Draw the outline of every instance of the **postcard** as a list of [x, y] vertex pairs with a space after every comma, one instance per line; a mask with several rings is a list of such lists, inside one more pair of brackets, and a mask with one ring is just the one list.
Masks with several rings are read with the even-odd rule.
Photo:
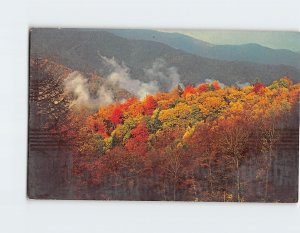
[[161, 29], [116, 29], [30, 28], [28, 154], [27, 196], [33, 199], [72, 199], [154, 201], [233, 202], [298, 202], [298, 196], [300, 59], [300, 32], [294, 32]]

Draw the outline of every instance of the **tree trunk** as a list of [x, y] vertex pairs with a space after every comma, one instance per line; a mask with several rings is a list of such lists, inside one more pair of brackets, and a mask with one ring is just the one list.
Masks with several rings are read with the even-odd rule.
[[192, 186], [194, 193], [194, 201], [198, 201], [196, 188], [196, 184], [195, 180], [194, 175], [192, 176], [193, 182], [193, 188]]
[[176, 201], [176, 181], [177, 179], [175, 175], [173, 185], [173, 201]]
[[271, 165], [272, 160], [271, 159], [272, 148], [270, 146], [269, 151], [269, 153], [267, 161], [266, 174], [265, 182], [265, 186], [264, 199], [266, 203], [268, 196], [268, 190], [269, 176], [269, 172]]
[[176, 201], [176, 190], [177, 180], [178, 176], [177, 175], [177, 170], [174, 174], [173, 181], [173, 200]]
[[227, 179], [225, 182], [225, 190], [223, 192], [223, 201], [226, 202], [227, 200], [226, 193], [227, 195]]
[[212, 176], [212, 172], [211, 163], [209, 159], [209, 177], [210, 187], [211, 197], [213, 194], [213, 189]]
[[164, 200], [166, 201], [167, 200], [166, 195], [166, 182], [164, 178], [163, 187], [163, 192]]
[[239, 164], [239, 160], [240, 159], [236, 158], [236, 162], [237, 176], [237, 182], [236, 180], [237, 184], [236, 183], [237, 187], [237, 199], [239, 203], [241, 201], [240, 194], [240, 177]]

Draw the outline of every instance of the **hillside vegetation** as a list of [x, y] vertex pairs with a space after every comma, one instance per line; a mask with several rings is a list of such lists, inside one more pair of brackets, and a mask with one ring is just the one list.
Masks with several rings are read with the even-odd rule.
[[[276, 191], [271, 180], [273, 163], [281, 147], [288, 143], [296, 152], [297, 142], [285, 142], [284, 130], [298, 129], [298, 100], [300, 88], [299, 84], [294, 85], [286, 76], [267, 86], [259, 82], [243, 88], [231, 87], [221, 88], [218, 82], [204, 83], [197, 86], [186, 86], [183, 90], [180, 86], [172, 91], [148, 96], [141, 100], [132, 98], [102, 107], [94, 115], [83, 114], [83, 109], [74, 107], [66, 122], [57, 129], [72, 146], [74, 153], [73, 172], [81, 188], [93, 195], [88, 198], [107, 199], [151, 200], [235, 201], [282, 201], [281, 197], [276, 195]], [[295, 196], [287, 191], [282, 198], [286, 201], [294, 201]]]

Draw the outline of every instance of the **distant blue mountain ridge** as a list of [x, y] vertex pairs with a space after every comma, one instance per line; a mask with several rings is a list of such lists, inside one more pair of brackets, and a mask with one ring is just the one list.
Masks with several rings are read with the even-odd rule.
[[230, 61], [241, 61], [252, 62], [262, 64], [285, 65], [292, 66], [299, 69], [300, 67], [300, 53], [295, 52], [285, 49], [273, 49], [253, 43], [238, 45], [216, 45], [179, 33], [171, 33], [152, 30], [130, 29], [108, 29], [109, 32], [124, 38], [138, 40], [145, 40], [159, 42], [165, 44], [174, 48], [182, 50], [191, 54], [214, 59]]

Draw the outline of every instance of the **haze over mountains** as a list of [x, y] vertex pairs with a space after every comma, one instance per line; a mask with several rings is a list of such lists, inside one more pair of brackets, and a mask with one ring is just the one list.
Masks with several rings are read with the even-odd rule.
[[166, 44], [172, 47], [180, 49], [189, 53], [205, 57], [216, 59], [232, 61], [237, 60], [242, 61], [246, 61], [263, 64], [281, 64], [294, 66], [299, 69], [300, 67], [300, 54], [286, 49], [273, 49], [253, 43], [238, 45], [216, 45], [203, 41], [178, 33], [171, 33], [152, 30], [120, 29], [112, 29], [108, 31], [125, 38], [140, 40], [147, 40], [159, 42]]
[[[229, 85], [237, 83], [252, 82], [259, 80], [268, 84], [277, 79], [283, 76], [288, 76], [295, 81], [299, 81], [300, 73], [299, 69], [290, 65], [297, 65], [298, 57], [292, 52], [284, 50], [274, 50], [256, 45], [234, 46], [216, 46], [179, 34], [171, 34], [147, 30], [109, 30], [109, 31], [85, 29], [32, 29], [31, 36], [30, 53], [31, 57], [38, 57], [49, 58], [54, 60], [73, 69], [85, 72], [95, 72], [104, 76], [112, 72], [112, 67], [108, 67], [103, 60], [103, 58], [114, 59], [119, 64], [127, 69], [131, 77], [145, 82], [149, 82], [149, 74], [152, 74], [151, 79], [163, 85], [165, 81], [160, 79], [172, 78], [176, 73], [183, 84], [197, 84], [208, 79], [215, 79], [220, 81], [225, 84]], [[245, 61], [246, 57], [250, 61], [274, 63], [281, 60], [289, 61], [288, 65], [261, 64]], [[232, 61], [225, 61], [225, 57], [227, 60], [231, 57]], [[152, 35], [153, 40], [148, 39]], [[219, 51], [213, 54], [213, 50]], [[151, 33], [155, 32], [154, 38]], [[213, 57], [218, 59], [209, 58], [208, 56]], [[153, 75], [153, 71], [157, 72]]]

